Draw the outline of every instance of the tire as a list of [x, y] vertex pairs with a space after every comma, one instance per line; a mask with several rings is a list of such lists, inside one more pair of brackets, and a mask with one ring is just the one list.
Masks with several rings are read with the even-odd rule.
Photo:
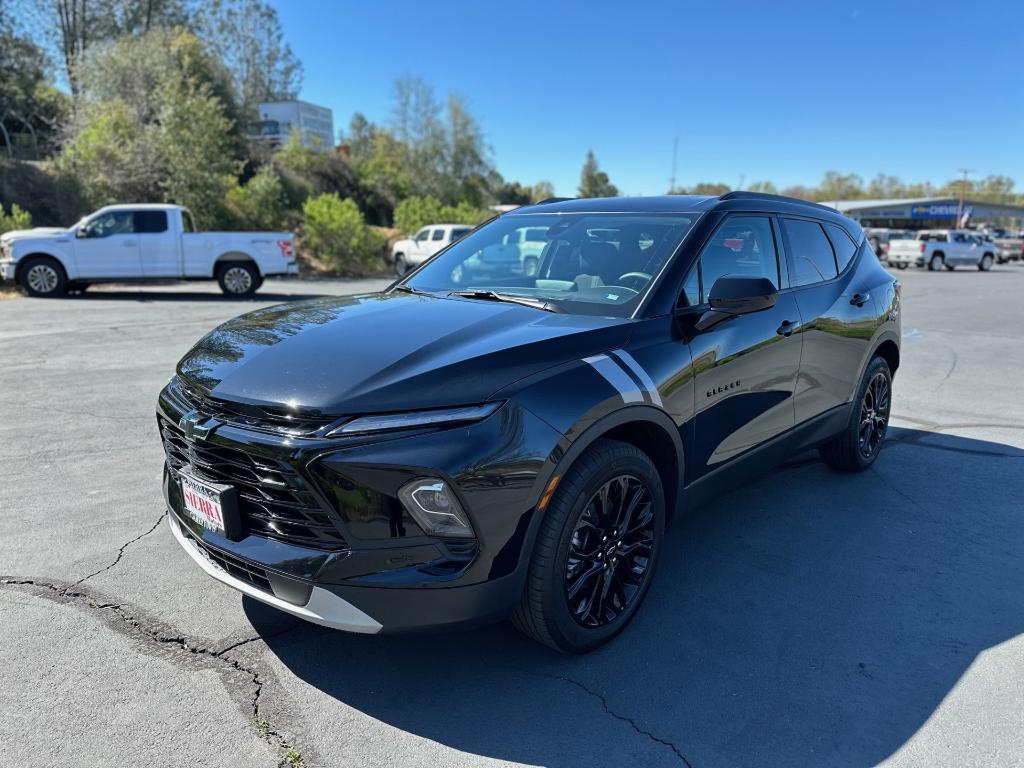
[[908, 265], [907, 263], [899, 263], [896, 265], [899, 270], [903, 270], [907, 269]]
[[981, 260], [978, 265], [978, 269], [981, 271], [987, 271], [991, 270], [993, 260], [991, 254], [984, 254]]
[[223, 293], [227, 296], [233, 298], [246, 298], [254, 295], [262, 281], [258, 270], [255, 265], [250, 262], [227, 262], [219, 267], [217, 271], [217, 279]]
[[43, 298], [52, 298], [64, 296], [67, 292], [68, 282], [66, 273], [62, 265], [55, 259], [45, 256], [38, 256], [27, 259], [20, 272], [19, 281], [24, 290], [31, 296]]
[[523, 274], [527, 277], [535, 277], [539, 270], [539, 260], [535, 257], [527, 257], [523, 263]]
[[930, 259], [927, 266], [929, 271], [939, 271], [944, 264], [944, 256], [940, 253], [935, 253]]
[[[642, 603], [652, 581], [664, 535], [666, 509], [661, 479], [649, 457], [633, 445], [614, 440], [599, 439], [577, 459], [560, 483], [544, 515], [530, 561], [524, 593], [511, 618], [514, 625], [525, 634], [563, 653], [585, 653], [607, 642], [626, 627]], [[599, 494], [606, 488], [612, 508], [609, 518], [617, 516], [620, 524], [624, 509], [614, 503], [622, 498], [631, 499], [638, 493], [641, 514], [635, 515], [624, 536], [600, 513]], [[570, 598], [567, 585], [571, 567], [582, 573], [573, 584], [580, 590]], [[588, 555], [580, 555], [580, 549], [589, 549]], [[627, 555], [621, 547], [633, 549]]]
[[398, 277], [403, 277], [409, 270], [404, 254], [398, 253], [395, 258], [395, 272]]
[[[881, 356], [874, 356], [870, 362], [854, 399], [848, 426], [836, 437], [819, 447], [819, 453], [826, 464], [836, 470], [851, 472], [863, 471], [873, 464], [878, 455], [887, 430], [891, 408], [892, 374], [886, 361]], [[866, 426], [870, 426], [871, 431], [865, 438], [863, 431]], [[877, 382], [884, 382], [884, 390], [874, 386]], [[875, 407], [880, 402], [882, 407]], [[868, 418], [872, 422], [867, 425]]]

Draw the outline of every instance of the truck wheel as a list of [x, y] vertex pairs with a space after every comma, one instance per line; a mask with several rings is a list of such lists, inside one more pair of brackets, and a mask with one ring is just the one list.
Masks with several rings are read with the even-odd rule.
[[942, 254], [936, 253], [931, 258], [928, 264], [929, 271], [939, 271], [944, 264], [944, 258]]
[[902, 262], [896, 264], [896, 266], [899, 270], [903, 270], [907, 269], [908, 265], [908, 263]]
[[515, 626], [527, 635], [561, 652], [584, 653], [610, 640], [630, 622], [648, 591], [662, 544], [666, 516], [664, 491], [658, 472], [647, 455], [634, 446], [618, 441], [600, 438], [569, 468], [546, 509], [532, 554], [523, 595], [511, 618]]
[[993, 260], [991, 254], [985, 253], [979, 263], [978, 268], [981, 271], [988, 271], [991, 269]]
[[22, 286], [30, 296], [50, 298], [64, 296], [67, 290], [67, 278], [65, 270], [59, 262], [49, 257], [40, 256], [29, 258], [22, 268], [20, 275], [20, 282]]
[[243, 262], [229, 262], [218, 269], [218, 282], [224, 295], [234, 298], [245, 298], [253, 295], [260, 284], [260, 275], [254, 264]]
[[404, 254], [400, 253], [395, 256], [395, 271], [398, 277], [403, 277], [409, 270], [409, 268], [405, 258]]
[[523, 261], [523, 272], [525, 277], [534, 277], [538, 274], [539, 266], [539, 260], [535, 257], [529, 257]]

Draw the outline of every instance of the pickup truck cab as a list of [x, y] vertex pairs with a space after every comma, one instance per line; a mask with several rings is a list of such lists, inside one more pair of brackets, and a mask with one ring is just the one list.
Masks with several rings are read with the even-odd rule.
[[268, 275], [298, 274], [291, 232], [198, 232], [191, 212], [182, 206], [162, 204], [108, 205], [66, 229], [44, 229], [10, 232], [0, 237], [0, 278], [19, 282], [30, 295], [45, 297], [62, 296], [70, 290], [83, 290], [93, 283], [162, 279], [217, 279], [226, 296], [241, 297], [253, 295]]
[[890, 240], [887, 257], [890, 265], [902, 269], [912, 264], [934, 271], [940, 270], [944, 267], [951, 271], [958, 266], [972, 266], [983, 271], [989, 271], [995, 259], [995, 248], [994, 244], [979, 237], [971, 230], [921, 230], [915, 239]]
[[413, 237], [397, 241], [392, 247], [391, 253], [397, 275], [402, 276], [420, 265], [443, 248], [456, 241], [471, 231], [473, 227], [469, 225], [457, 224], [433, 224], [422, 227]]

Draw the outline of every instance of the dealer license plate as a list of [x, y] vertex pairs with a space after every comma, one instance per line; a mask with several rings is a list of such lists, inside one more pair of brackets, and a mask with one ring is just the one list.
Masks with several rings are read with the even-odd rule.
[[225, 535], [225, 525], [220, 491], [181, 473], [180, 480], [185, 510], [191, 518], [213, 532]]

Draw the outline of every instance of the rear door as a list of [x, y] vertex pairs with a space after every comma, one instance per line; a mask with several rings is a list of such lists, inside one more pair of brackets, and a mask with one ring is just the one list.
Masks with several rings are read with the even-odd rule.
[[716, 229], [684, 283], [683, 301], [693, 308], [692, 318], [699, 317], [707, 308], [707, 297], [716, 278], [726, 275], [767, 277], [780, 291], [775, 306], [759, 312], [729, 318], [703, 332], [693, 331], [690, 339], [694, 384], [694, 433], [688, 459], [690, 478], [694, 480], [749, 450], [783, 435], [794, 427], [794, 397], [801, 352], [800, 315], [793, 293], [787, 290], [780, 274], [778, 237], [770, 215], [733, 214], [727, 217]]
[[832, 223], [786, 216], [782, 220], [790, 275], [802, 322], [799, 335], [803, 338], [802, 356], [795, 398], [796, 420], [798, 425], [838, 408], [851, 400], [858, 383], [859, 370], [877, 318], [875, 302], [867, 286], [859, 284], [856, 271], [852, 266], [856, 260], [858, 246], [842, 228]]
[[175, 277], [180, 275], [180, 269], [178, 251], [178, 237], [170, 232], [168, 213], [166, 210], [143, 210], [134, 212], [134, 230], [138, 238], [143, 275], [147, 277]]
[[141, 277], [142, 273], [140, 262], [138, 238], [134, 231], [134, 217], [131, 211], [118, 210], [101, 213], [95, 216], [79, 229], [75, 241], [75, 255], [79, 277], [86, 279]]

